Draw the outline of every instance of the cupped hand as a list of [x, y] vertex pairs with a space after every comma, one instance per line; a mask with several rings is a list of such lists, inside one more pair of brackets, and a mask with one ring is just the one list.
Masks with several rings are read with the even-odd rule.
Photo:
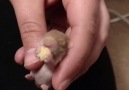
[[[67, 30], [66, 31], [66, 35], [68, 35], [70, 39], [70, 48], [67, 55], [66, 56], [56, 69], [53, 75], [52, 79], [52, 83], [53, 87], [57, 90], [65, 90], [71, 82], [72, 82], [88, 70], [92, 64], [96, 61], [104, 46], [105, 46], [105, 42], [108, 34], [109, 21], [109, 17], [108, 13], [104, 0], [62, 0], [63, 5], [65, 9], [68, 21], [69, 26]], [[16, 62], [22, 64], [23, 62], [25, 66], [30, 64], [30, 62], [36, 62], [37, 59], [34, 56], [34, 52], [36, 47], [38, 47], [42, 39], [42, 36], [47, 30], [45, 19], [45, 7], [57, 3], [58, 0], [46, 0], [47, 2], [45, 5], [45, 0], [34, 0], [36, 1], [28, 0], [11, 0], [12, 4], [14, 7], [16, 14], [20, 30], [23, 43], [23, 47], [17, 51], [15, 59], [16, 59]], [[40, 66], [41, 66], [41, 63], [38, 63], [26, 68], [31, 70]], [[59, 17], [55, 16], [54, 18], [63, 25], [64, 23], [63, 18], [62, 20], [58, 20]], [[59, 10], [56, 12], [60, 12]]]

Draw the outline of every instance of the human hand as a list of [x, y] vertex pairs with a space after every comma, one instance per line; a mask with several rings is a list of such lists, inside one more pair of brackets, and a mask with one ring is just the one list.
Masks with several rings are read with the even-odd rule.
[[66, 34], [70, 37], [71, 43], [73, 43], [73, 44], [69, 51], [67, 55], [64, 59], [59, 65], [53, 75], [52, 81], [54, 88], [56, 88], [58, 90], [65, 90], [68, 86], [72, 82], [86, 72], [95, 61], [96, 61], [100, 54], [102, 50], [105, 45], [105, 42], [107, 38], [108, 33], [109, 21], [109, 17], [108, 13], [104, 0], [87, 0], [83, 1], [67, 0], [63, 0], [63, 2], [67, 15], [70, 26], [68, 29]]
[[[16, 53], [15, 57], [15, 61], [20, 64], [22, 64], [24, 63], [25, 68], [30, 70], [35, 69], [41, 66], [42, 64], [43, 63], [39, 62], [36, 61], [39, 61], [34, 55], [35, 51], [35, 48], [39, 46], [41, 41], [42, 41], [43, 34], [47, 31], [46, 21], [45, 14], [45, 7], [52, 5], [58, 1], [56, 0], [46, 0], [48, 1], [42, 0], [34, 0], [36, 1], [28, 0], [10, 0], [14, 8], [18, 23], [21, 35], [21, 38], [23, 43], [23, 47], [20, 48]], [[34, 63], [35, 63], [36, 64], [31, 64]]]
[[[64, 59], [59, 65], [56, 69], [53, 75], [52, 81], [53, 87], [57, 90], [63, 90], [67, 88], [67, 86], [77, 78], [87, 71], [90, 66], [96, 61], [102, 49], [105, 45], [105, 42], [107, 35], [108, 32], [109, 18], [105, 4], [103, 0], [88, 0], [82, 1], [68, 0], [62, 0], [65, 9], [67, 14], [69, 25], [70, 25], [66, 32], [66, 33], [69, 37], [72, 44], [71, 48], [69, 50], [67, 55]], [[36, 61], [36, 57], [35, 59], [30, 53], [34, 53], [34, 49], [29, 50], [31, 48], [33, 48], [37, 47], [42, 38], [42, 33], [43, 35], [46, 31], [46, 26], [44, 12], [45, 7], [43, 4], [43, 0], [33, 1], [33, 2], [29, 0], [27, 1], [19, 0], [11, 0], [13, 5], [15, 9], [16, 15], [17, 16], [21, 34], [21, 38], [22, 36], [24, 51], [23, 48], [18, 51], [16, 55], [16, 62], [21, 63], [24, 61], [23, 57], [29, 57], [29, 59]], [[36, 65], [29, 67], [29, 69], [33, 69], [33, 67], [37, 67], [41, 65], [37, 64]], [[24, 54], [27, 52], [28, 49], [30, 54]], [[25, 29], [24, 26], [30, 28]], [[27, 63], [29, 62], [25, 62], [23, 63]], [[57, 0], [52, 0], [55, 1]], [[32, 24], [30, 25], [27, 24]], [[37, 25], [35, 26], [32, 25]]]

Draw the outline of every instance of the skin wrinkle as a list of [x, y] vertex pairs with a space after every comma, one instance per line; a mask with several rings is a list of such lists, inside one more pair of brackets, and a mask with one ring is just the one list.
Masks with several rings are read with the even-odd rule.
[[26, 36], [28, 36], [24, 34], [37, 33], [42, 34], [42, 33], [43, 30], [39, 29], [42, 27], [38, 24], [33, 22], [26, 22], [22, 24], [20, 28], [21, 29], [20, 33], [21, 31], [21, 34]]
[[[44, 5], [43, 2], [45, 0], [37, 0], [33, 2], [29, 3], [29, 0], [20, 0], [16, 1], [14, 0], [10, 0], [14, 3], [13, 4], [16, 14], [18, 20], [19, 26], [20, 27], [25, 23], [31, 22], [32, 23], [36, 23], [41, 26], [43, 26], [40, 28], [44, 28], [45, 24], [44, 26], [45, 23], [43, 22], [45, 17], [45, 15], [43, 13], [44, 9], [41, 7]], [[37, 14], [32, 14], [35, 13]], [[22, 12], [23, 11], [25, 12]]]
[[[42, 29], [41, 31], [41, 26], [39, 24], [31, 22], [27, 22], [23, 24], [23, 26], [22, 24], [20, 28], [21, 30], [20, 31], [22, 36], [23, 44], [26, 45], [23, 43], [27, 43], [28, 41], [33, 43], [30, 44], [35, 43], [34, 41], [38, 42], [36, 41], [41, 39], [41, 35], [42, 37], [44, 32], [43, 31]], [[27, 46], [33, 46], [31, 45], [27, 44], [29, 45]], [[34, 44], [34, 46], [35, 46], [35, 45]]]

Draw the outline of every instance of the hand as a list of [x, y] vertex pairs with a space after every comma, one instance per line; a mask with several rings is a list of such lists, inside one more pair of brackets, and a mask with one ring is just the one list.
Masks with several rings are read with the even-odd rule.
[[[25, 68], [30, 70], [35, 69], [41, 66], [43, 64], [41, 63], [36, 63], [34, 62], [39, 61], [34, 55], [35, 51], [35, 48], [39, 46], [41, 41], [42, 41], [43, 34], [47, 31], [46, 21], [45, 14], [45, 8], [50, 6], [51, 5], [55, 4], [58, 0], [33, 0], [35, 1], [29, 0], [10, 0], [14, 8], [18, 23], [21, 35], [21, 38], [23, 43], [23, 47], [20, 48], [16, 53], [15, 57], [15, 61], [20, 64], [22, 64], [24, 63]], [[31, 63], [35, 63], [35, 64], [30, 65]]]
[[54, 73], [52, 80], [53, 85], [56, 90], [65, 90], [68, 86], [72, 82], [87, 71], [94, 62], [96, 61], [100, 54], [102, 50], [105, 45], [105, 43], [108, 33], [109, 21], [109, 17], [107, 9], [105, 5], [104, 0], [79, 0], [63, 0], [63, 4], [65, 8], [70, 26], [67, 31], [66, 33], [70, 38], [72, 44], [73, 42], [73, 44], [67, 55], [64, 59], [59, 65]]
[[[88, 69], [97, 59], [101, 51], [105, 45], [105, 42], [108, 34], [109, 20], [109, 16], [105, 5], [104, 0], [76, 0], [62, 0], [63, 4], [64, 7], [66, 11], [69, 24], [70, 25], [66, 32], [66, 33], [69, 37], [71, 41], [72, 45], [68, 52], [67, 56], [64, 59], [59, 65], [56, 69], [53, 75], [52, 81], [53, 87], [57, 90], [65, 90], [70, 83], [72, 82], [88, 70]], [[44, 34], [47, 30], [46, 31], [45, 14], [44, 16], [45, 9], [44, 0], [38, 0], [34, 1], [30, 0], [11, 0], [12, 3], [14, 7], [18, 21], [23, 42], [23, 48], [18, 50], [16, 54], [16, 62], [25, 64], [31, 62], [26, 62], [27, 58], [26, 60], [22, 59], [27, 57], [35, 62], [37, 60], [30, 54], [34, 53], [34, 49], [30, 49], [33, 48], [38, 47], [39, 44], [42, 38], [42, 34]], [[47, 6], [48, 6], [54, 3], [59, 0], [49, 0], [54, 2], [51, 2], [51, 3], [47, 0], [48, 1]], [[38, 67], [39, 65], [38, 64], [33, 66], [29, 67], [30, 71], [33, 67]]]

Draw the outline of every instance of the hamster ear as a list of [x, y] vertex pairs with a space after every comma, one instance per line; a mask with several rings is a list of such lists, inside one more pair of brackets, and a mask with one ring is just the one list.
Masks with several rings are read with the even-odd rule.
[[57, 41], [51, 36], [47, 36], [43, 38], [43, 45], [47, 47], [50, 47], [57, 46]]
[[68, 49], [72, 48], [74, 45], [71, 41], [68, 43]]

